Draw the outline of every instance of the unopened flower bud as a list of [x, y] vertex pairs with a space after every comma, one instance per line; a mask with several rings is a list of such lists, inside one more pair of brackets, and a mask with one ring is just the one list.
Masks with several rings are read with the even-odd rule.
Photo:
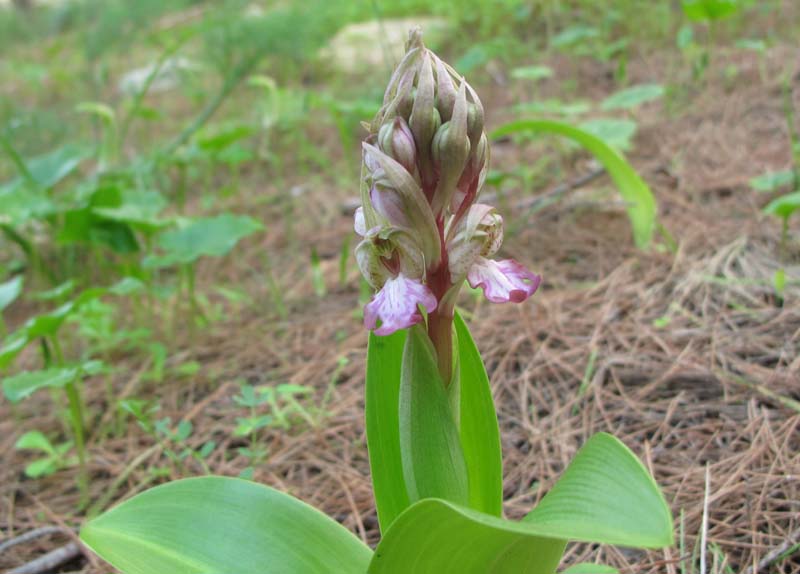
[[468, 103], [467, 126], [467, 131], [470, 141], [474, 148], [484, 132], [484, 116], [482, 107], [480, 104]]
[[438, 215], [445, 207], [449, 206], [463, 171], [470, 152], [470, 143], [467, 133], [467, 106], [464, 83], [462, 82], [454, 108], [452, 119], [440, 127], [435, 136], [432, 150], [434, 162], [439, 179], [431, 204], [434, 214]]
[[396, 160], [412, 174], [415, 172], [417, 155], [416, 148], [413, 135], [405, 120], [401, 117], [397, 116], [390, 122], [383, 125], [380, 130], [378, 138], [378, 142], [381, 150], [388, 155]]
[[445, 63], [436, 56], [437, 88], [437, 108], [443, 120], [448, 121], [451, 119], [456, 98], [458, 92], [453, 84], [453, 80], [449, 72]]
[[405, 210], [404, 202], [402, 196], [394, 189], [389, 186], [382, 185], [381, 183], [377, 183], [371, 188], [369, 197], [372, 205], [377, 213], [386, 218], [391, 225], [395, 226], [408, 228], [411, 227], [411, 222]]

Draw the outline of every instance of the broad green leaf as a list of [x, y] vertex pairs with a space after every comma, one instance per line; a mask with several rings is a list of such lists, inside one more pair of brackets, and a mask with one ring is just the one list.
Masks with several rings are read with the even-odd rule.
[[572, 566], [562, 571], [562, 574], [619, 574], [619, 571], [615, 568], [606, 565], [586, 563], [580, 563]]
[[215, 217], [193, 219], [186, 227], [165, 232], [159, 236], [158, 245], [165, 254], [161, 257], [152, 257], [145, 260], [145, 266], [156, 267], [168, 266], [179, 263], [185, 264], [193, 262], [203, 256], [212, 256], [217, 257], [225, 255], [232, 250], [240, 240], [264, 227], [256, 220], [246, 216], [238, 216], [230, 214], [223, 214]]
[[659, 488], [638, 458], [616, 438], [606, 433], [598, 433], [589, 439], [554, 486], [536, 507], [525, 517], [524, 522], [534, 524], [550, 535], [570, 539], [635, 547], [656, 548], [671, 545], [673, 540], [671, 513]]
[[91, 156], [91, 149], [82, 146], [69, 144], [43, 155], [34, 158], [27, 162], [27, 168], [36, 183], [43, 188], [51, 188], [74, 171], [84, 160]]
[[25, 324], [24, 331], [29, 341], [39, 337], [45, 337], [55, 335], [68, 317], [72, 314], [77, 311], [86, 303], [95, 299], [107, 293], [107, 289], [98, 287], [87, 289], [80, 293], [75, 299], [60, 306], [52, 311], [37, 316], [32, 318]]
[[0, 313], [11, 304], [21, 294], [24, 280], [22, 275], [18, 275], [10, 280], [0, 284]]
[[35, 188], [27, 184], [22, 179], [18, 179], [0, 188], [0, 224], [5, 224], [19, 226], [30, 220], [42, 218], [50, 215], [55, 212], [56, 206], [44, 190], [40, 188]]
[[0, 348], [0, 369], [6, 368], [26, 346], [28, 344], [29, 340], [25, 331], [24, 330], [20, 330], [7, 337]]
[[532, 131], [560, 135], [574, 140], [591, 153], [602, 163], [617, 186], [627, 205], [627, 210], [633, 229], [634, 238], [637, 246], [645, 250], [650, 245], [656, 224], [656, 201], [649, 188], [623, 156], [594, 135], [566, 123], [548, 120], [519, 120], [502, 126], [491, 134], [495, 138], [515, 133]]
[[48, 454], [54, 455], [57, 454], [55, 448], [43, 433], [39, 431], [30, 431], [25, 433], [18, 439], [14, 445], [15, 449], [38, 450]]
[[460, 436], [469, 479], [469, 507], [492, 515], [501, 516], [503, 491], [502, 478], [502, 452], [497, 417], [488, 377], [481, 357], [467, 326], [459, 314], [455, 315], [455, 328], [457, 337], [460, 369]]
[[739, 0], [682, 0], [682, 9], [687, 18], [692, 21], [713, 21], [725, 18], [737, 12], [740, 8], [740, 4]]
[[370, 332], [367, 357], [365, 399], [365, 413], [367, 441], [375, 502], [381, 531], [385, 533], [392, 522], [410, 503], [404, 480], [400, 449], [398, 408], [399, 404], [401, 363], [406, 337], [406, 331], [399, 331], [389, 336], [377, 336]]
[[27, 477], [34, 478], [38, 478], [51, 475], [57, 471], [59, 467], [59, 462], [57, 458], [48, 456], [34, 461], [26, 465], [24, 472]]
[[75, 380], [79, 373], [78, 368], [56, 368], [37, 371], [26, 371], [4, 379], [2, 383], [3, 391], [6, 398], [13, 403], [18, 403], [40, 389], [45, 388], [60, 388]]
[[784, 186], [791, 185], [794, 181], [794, 172], [791, 170], [780, 170], [782, 171], [769, 172], [765, 173], [750, 180], [750, 185], [754, 190], [762, 192], [771, 192]]
[[171, 220], [159, 217], [159, 215], [167, 205], [167, 201], [158, 191], [135, 189], [126, 189], [121, 192], [120, 204], [116, 206], [95, 207], [92, 212], [101, 218], [130, 224], [144, 231], [152, 231], [169, 224]]
[[86, 545], [124, 574], [262, 574], [266, 572], [363, 574], [373, 552], [344, 527], [308, 505], [286, 494], [253, 482], [223, 477], [204, 477], [181, 480], [151, 489], [121, 504], [85, 525], [80, 536]]
[[368, 570], [370, 574], [458, 574], [462, 573], [501, 574], [519, 573], [546, 574], [554, 573], [568, 541], [555, 539], [526, 523], [509, 521], [472, 510], [438, 499], [426, 499], [414, 504], [395, 520], [378, 545]]
[[50, 289], [34, 293], [30, 298], [40, 301], [56, 301], [64, 299], [74, 291], [77, 286], [77, 282], [74, 279], [70, 279]]
[[595, 118], [581, 123], [577, 126], [581, 129], [589, 133], [602, 140], [611, 147], [623, 152], [630, 150], [632, 143], [632, 139], [635, 134], [637, 129], [637, 125], [635, 121], [628, 119], [606, 118]]
[[673, 541], [671, 518], [668, 508], [658, 488], [641, 463], [624, 445], [610, 435], [601, 433], [591, 438], [579, 452], [563, 476], [538, 506], [521, 522], [509, 521], [438, 499], [425, 499], [411, 506], [394, 521], [377, 547], [369, 568], [371, 574], [466, 572], [497, 574], [520, 572], [547, 574], [554, 573], [569, 539], [648, 548], [668, 547]]
[[467, 469], [458, 431], [448, 396], [439, 372], [433, 346], [425, 330], [418, 325], [410, 328], [403, 353], [400, 381], [399, 413], [400, 441], [400, 451], [404, 478], [409, 497], [412, 502], [427, 498], [440, 498], [467, 505], [469, 498], [469, 487]]
[[796, 191], [779, 197], [770, 202], [764, 209], [765, 213], [777, 216], [784, 219], [788, 219], [792, 214], [800, 208], [800, 191]]
[[641, 104], [661, 98], [664, 93], [664, 89], [662, 85], [658, 84], [641, 84], [624, 89], [613, 94], [604, 100], [601, 104], [601, 109], [605, 110], [630, 109], [637, 107]]

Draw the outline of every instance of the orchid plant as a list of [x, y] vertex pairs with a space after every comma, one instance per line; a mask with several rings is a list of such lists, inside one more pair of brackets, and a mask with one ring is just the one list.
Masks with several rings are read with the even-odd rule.
[[[590, 438], [539, 504], [520, 522], [502, 517], [502, 461], [498, 425], [487, 374], [467, 326], [455, 310], [458, 293], [465, 280], [493, 302], [523, 302], [536, 291], [542, 279], [513, 260], [492, 260], [503, 240], [502, 219], [493, 207], [477, 202], [489, 162], [489, 143], [483, 128], [483, 109], [477, 94], [457, 72], [424, 46], [419, 30], [410, 33], [406, 54], [389, 82], [382, 107], [368, 127], [369, 135], [363, 146], [361, 207], [356, 214], [355, 230], [363, 238], [355, 250], [361, 271], [377, 292], [364, 309], [364, 323], [370, 330], [366, 382], [366, 429], [376, 506], [382, 538], [374, 551], [337, 522], [291, 496], [265, 486], [236, 478], [210, 477], [184, 479], [141, 493], [83, 526], [82, 541], [125, 574], [382, 573], [511, 573], [554, 574], [570, 539], [653, 549], [672, 544], [671, 516], [661, 492], [641, 462], [618, 440], [603, 432]], [[584, 565], [580, 572], [613, 572], [602, 565]]]

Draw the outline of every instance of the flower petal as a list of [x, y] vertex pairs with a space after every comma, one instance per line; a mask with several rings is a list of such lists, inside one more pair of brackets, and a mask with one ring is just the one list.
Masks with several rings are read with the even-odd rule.
[[531, 296], [537, 289], [541, 281], [541, 276], [536, 275], [514, 260], [495, 261], [480, 257], [472, 266], [467, 275], [468, 282], [474, 288], [481, 287], [487, 299], [493, 303], [514, 302], [519, 303]]
[[[428, 287], [419, 282], [408, 278], [401, 273], [396, 277], [387, 280], [382, 288], [364, 308], [364, 323], [367, 328], [374, 331], [376, 335], [388, 335], [419, 323], [423, 320], [419, 308], [419, 304], [429, 313], [435, 310], [437, 306], [437, 300]], [[383, 323], [376, 329], [378, 318]]]

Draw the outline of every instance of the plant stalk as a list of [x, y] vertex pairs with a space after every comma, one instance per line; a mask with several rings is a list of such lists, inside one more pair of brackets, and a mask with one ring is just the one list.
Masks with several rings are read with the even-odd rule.
[[64, 387], [68, 398], [69, 406], [70, 419], [78, 457], [79, 463], [78, 486], [80, 494], [80, 499], [79, 504], [80, 508], [85, 508], [89, 501], [89, 477], [86, 453], [83, 420], [83, 412], [80, 394], [76, 381], [69, 383]]
[[452, 376], [453, 362], [453, 317], [452, 310], [446, 309], [438, 309], [428, 316], [428, 333], [436, 351], [439, 371], [446, 389], [450, 384]]

